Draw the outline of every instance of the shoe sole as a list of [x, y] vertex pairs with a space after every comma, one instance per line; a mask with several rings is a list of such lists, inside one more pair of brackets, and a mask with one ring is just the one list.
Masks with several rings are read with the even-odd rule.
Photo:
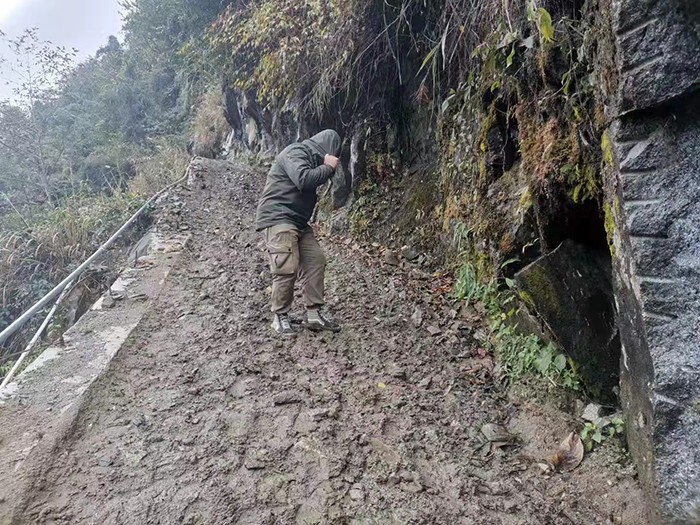
[[318, 333], [321, 332], [340, 333], [342, 330], [342, 328], [332, 329], [316, 325], [305, 324], [304, 326], [311, 331]]

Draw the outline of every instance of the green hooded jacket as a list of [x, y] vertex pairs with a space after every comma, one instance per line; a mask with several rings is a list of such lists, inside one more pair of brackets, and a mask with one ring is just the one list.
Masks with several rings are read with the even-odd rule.
[[305, 141], [288, 146], [277, 156], [268, 175], [266, 185], [258, 205], [256, 230], [260, 231], [281, 224], [293, 224], [302, 229], [308, 225], [317, 202], [317, 188], [329, 181], [334, 174], [334, 169], [323, 164], [326, 155], [339, 156], [342, 141], [336, 131], [326, 130]]

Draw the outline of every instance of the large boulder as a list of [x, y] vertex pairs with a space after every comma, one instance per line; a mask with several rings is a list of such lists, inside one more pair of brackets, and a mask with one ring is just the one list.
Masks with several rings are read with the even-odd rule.
[[563, 350], [578, 363], [583, 380], [589, 389], [604, 397], [611, 398], [619, 380], [620, 344], [617, 332], [614, 300], [612, 290], [610, 257], [590, 247], [567, 240], [555, 250], [537, 260], [516, 274], [515, 279], [522, 294]]
[[639, 467], [640, 477], [658, 503], [663, 523], [700, 523], [700, 301], [700, 92], [700, 4], [695, 0], [613, 0], [613, 29], [616, 36], [619, 89], [615, 111], [616, 119], [609, 132], [607, 158], [613, 165], [608, 192], [609, 232], [614, 244], [614, 281], [622, 345], [621, 394], [627, 418], [630, 449]]

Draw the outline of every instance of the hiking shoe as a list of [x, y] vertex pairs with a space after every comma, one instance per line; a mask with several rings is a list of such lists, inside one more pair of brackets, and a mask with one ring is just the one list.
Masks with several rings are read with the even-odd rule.
[[273, 319], [272, 325], [271, 325], [274, 332], [284, 337], [292, 337], [297, 335], [297, 332], [292, 325], [291, 321], [288, 314], [276, 314]]
[[328, 331], [336, 333], [341, 331], [340, 325], [334, 321], [329, 313], [322, 309], [308, 309], [306, 315], [306, 327], [313, 331]]

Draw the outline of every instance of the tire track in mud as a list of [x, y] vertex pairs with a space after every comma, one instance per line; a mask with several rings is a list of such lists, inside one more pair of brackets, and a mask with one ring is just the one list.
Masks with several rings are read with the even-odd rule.
[[[184, 193], [186, 209], [182, 215], [162, 215], [162, 226], [192, 232], [188, 252], [170, 275], [162, 294], [103, 376], [95, 385], [69, 439], [45, 465], [18, 523], [73, 524], [228, 524], [251, 525], [294, 524], [571, 524], [571, 518], [562, 513], [561, 497], [516, 454], [485, 459], [473, 453], [480, 443], [478, 431], [483, 422], [504, 419], [511, 407], [493, 384], [475, 385], [467, 375], [472, 349], [465, 341], [439, 342], [411, 323], [415, 295], [399, 271], [370, 264], [342, 243], [324, 241], [329, 254], [329, 298], [345, 329], [338, 335], [303, 334], [294, 341], [277, 341], [268, 330], [266, 269], [252, 218], [261, 178], [243, 167], [223, 162], [200, 161], [193, 190]], [[599, 509], [590, 492], [576, 493], [576, 487], [566, 480], [571, 505], [587, 510], [592, 523], [609, 523], [610, 508]]]

